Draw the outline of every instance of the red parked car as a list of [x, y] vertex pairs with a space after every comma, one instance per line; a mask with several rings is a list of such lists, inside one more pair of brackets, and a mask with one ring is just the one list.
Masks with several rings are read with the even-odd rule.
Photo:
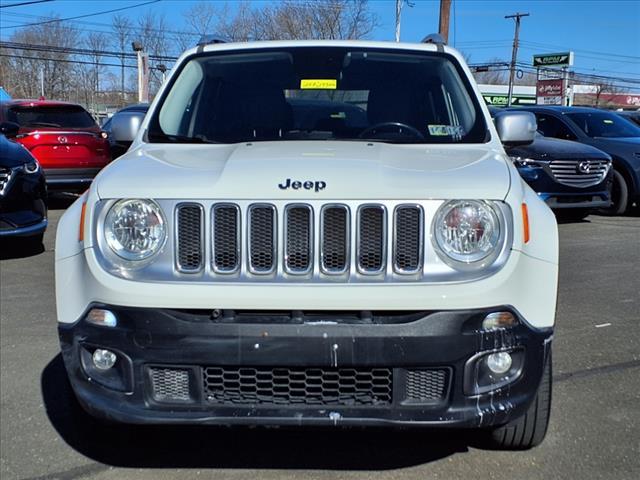
[[1, 103], [0, 122], [4, 125], [18, 124], [19, 130], [14, 139], [24, 145], [39, 162], [45, 173], [49, 190], [80, 191], [86, 189], [95, 176], [111, 159], [107, 134], [101, 130], [91, 115], [80, 105], [65, 102], [38, 100], [12, 100]]

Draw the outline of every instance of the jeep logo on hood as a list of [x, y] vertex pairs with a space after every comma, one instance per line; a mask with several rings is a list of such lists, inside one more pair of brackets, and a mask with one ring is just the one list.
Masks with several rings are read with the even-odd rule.
[[290, 188], [297, 190], [302, 188], [306, 190], [310, 190], [312, 189], [318, 192], [326, 188], [326, 182], [322, 181], [310, 181], [312, 180], [302, 181], [294, 180], [287, 178], [284, 183], [278, 184], [279, 189], [286, 190]]

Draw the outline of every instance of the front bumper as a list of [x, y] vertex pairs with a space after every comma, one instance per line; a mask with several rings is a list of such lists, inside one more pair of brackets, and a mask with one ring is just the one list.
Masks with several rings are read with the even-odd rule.
[[[64, 361], [75, 393], [85, 409], [98, 417], [129, 423], [182, 423], [271, 425], [413, 425], [453, 427], [481, 427], [503, 424], [524, 414], [539, 386], [553, 329], [533, 329], [516, 311], [507, 307], [457, 311], [395, 312], [378, 312], [384, 320], [376, 322], [376, 313], [345, 314], [342, 320], [330, 312], [316, 312], [312, 322], [305, 321], [304, 313], [291, 313], [291, 321], [282, 321], [282, 314], [250, 314], [250, 320], [213, 318], [207, 310], [181, 310], [102, 306], [114, 312], [119, 324], [112, 328], [92, 325], [83, 319], [71, 325], [60, 324], [59, 331]], [[465, 389], [465, 365], [480, 352], [498, 351], [522, 352], [523, 366], [517, 378], [506, 387], [475, 396]], [[520, 320], [513, 329], [482, 333], [478, 328], [487, 312], [511, 310]], [[91, 352], [97, 348], [106, 348], [119, 355], [115, 366], [107, 376], [90, 367]], [[184, 372], [167, 385], [157, 383], [153, 372], [163, 369]], [[210, 377], [225, 371], [221, 383], [213, 385]], [[182, 387], [182, 397], [170, 397]], [[254, 390], [256, 382], [263, 394]]]

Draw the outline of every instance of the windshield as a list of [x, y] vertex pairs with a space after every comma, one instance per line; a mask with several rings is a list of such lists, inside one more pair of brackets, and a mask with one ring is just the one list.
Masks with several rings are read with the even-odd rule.
[[97, 125], [90, 114], [81, 107], [72, 105], [70, 106], [57, 106], [37, 107], [33, 106], [15, 107], [10, 108], [8, 112], [8, 120], [16, 123], [24, 127], [38, 127], [69, 128], [89, 128]]
[[640, 129], [628, 121], [615, 114], [604, 112], [594, 112], [592, 113], [570, 113], [566, 115], [587, 135], [593, 138], [598, 137], [609, 138], [632, 137], [640, 137]]
[[487, 128], [481, 111], [465, 75], [455, 61], [443, 54], [381, 50], [351, 50], [346, 48], [302, 47], [286, 49], [196, 55], [185, 64], [172, 83], [151, 120], [148, 135], [150, 142], [200, 142], [229, 143], [270, 140], [368, 140], [398, 143], [477, 143], [488, 141]]

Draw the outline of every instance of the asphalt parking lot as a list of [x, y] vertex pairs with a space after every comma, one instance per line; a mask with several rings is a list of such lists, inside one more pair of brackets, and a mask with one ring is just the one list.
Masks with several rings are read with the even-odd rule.
[[[46, 234], [44, 251], [31, 255], [2, 246], [0, 266], [0, 397], [1, 401], [0, 472], [1, 479], [126, 479], [204, 478], [379, 479], [556, 479], [640, 479], [640, 215], [615, 218], [589, 216], [585, 222], [561, 224], [560, 289], [554, 349], [554, 394], [550, 430], [543, 445], [528, 452], [496, 452], [480, 448], [474, 436], [463, 432], [359, 430], [269, 430], [263, 429], [105, 427], [69, 407], [63, 369], [58, 352], [54, 294], [53, 251], [56, 224], [68, 202], [59, 199], [50, 212], [50, 226]], [[520, 286], [536, 296], [536, 284]]]

